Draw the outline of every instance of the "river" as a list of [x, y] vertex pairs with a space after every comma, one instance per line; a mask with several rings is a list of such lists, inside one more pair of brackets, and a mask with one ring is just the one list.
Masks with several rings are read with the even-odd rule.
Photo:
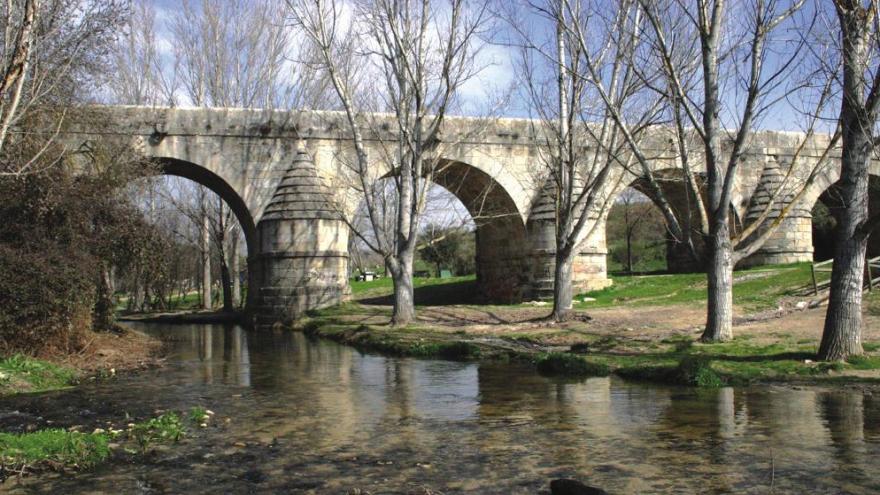
[[445, 493], [540, 493], [554, 478], [571, 477], [614, 493], [828, 493], [880, 493], [880, 397], [855, 389], [833, 391], [770, 386], [701, 390], [629, 383], [615, 378], [595, 378], [577, 381], [544, 378], [528, 366], [505, 363], [470, 363], [381, 357], [289, 332], [249, 332], [238, 326], [131, 324], [170, 343], [167, 366], [54, 393], [0, 399], [0, 413], [29, 416], [42, 425], [93, 427], [109, 421], [119, 425], [166, 410], [186, 411], [197, 404], [216, 412], [209, 428], [195, 430], [178, 445], [124, 461], [118, 459], [93, 470], [72, 475], [51, 474], [0, 484], [0, 490], [15, 493]]

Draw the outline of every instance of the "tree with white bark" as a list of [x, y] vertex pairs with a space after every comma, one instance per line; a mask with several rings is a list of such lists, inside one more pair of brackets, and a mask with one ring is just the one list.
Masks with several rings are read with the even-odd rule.
[[[596, 15], [586, 3], [553, 0], [546, 2], [527, 2], [499, 9], [516, 36], [505, 42], [519, 47], [522, 55], [521, 76], [531, 112], [540, 123], [539, 134], [545, 136], [546, 152], [541, 157], [545, 172], [535, 178], [541, 183], [549, 182], [555, 208], [555, 264], [552, 318], [562, 322], [570, 316], [573, 298], [573, 265], [582, 245], [600, 224], [597, 219], [604, 216], [611, 205], [612, 198], [607, 194], [623, 176], [622, 172], [631, 167], [633, 159], [626, 156], [627, 145], [614, 119], [615, 114], [630, 116], [630, 138], [637, 144], [643, 134], [661, 115], [661, 98], [639, 99], [640, 92], [646, 85], [631, 63], [641, 44], [637, 33], [643, 17], [635, 0], [609, 4], [604, 14], [601, 32], [591, 31], [592, 39], [586, 34]], [[608, 85], [599, 87], [590, 83], [595, 76]], [[608, 106], [603, 105], [597, 88], [604, 90]]]
[[834, 0], [837, 27], [829, 29], [833, 39], [827, 41], [838, 51], [839, 64], [829, 66], [826, 60], [820, 59], [830, 80], [839, 85], [840, 103], [839, 123], [841, 128], [841, 171], [837, 189], [840, 200], [845, 207], [841, 209], [836, 230], [829, 302], [818, 357], [823, 360], [843, 360], [863, 352], [861, 341], [862, 319], [862, 298], [868, 237], [880, 224], [880, 214], [870, 219], [868, 210], [869, 190], [869, 168], [874, 157], [877, 124], [880, 111], [880, 3], [875, 0]]
[[[383, 258], [394, 285], [392, 325], [405, 325], [415, 318], [412, 271], [427, 194], [433, 176], [441, 172], [444, 162], [440, 159], [445, 143], [441, 130], [446, 116], [458, 103], [462, 86], [476, 75], [480, 67], [475, 60], [481, 46], [479, 36], [489, 20], [486, 4], [461, 0], [451, 0], [442, 3], [425, 0], [380, 0], [346, 3], [336, 0], [287, 0], [289, 20], [310, 43], [316, 56], [312, 64], [323, 71], [331, 82], [353, 141], [353, 158], [340, 157], [341, 173], [363, 201], [368, 227], [366, 232], [351, 220], [349, 224], [364, 244]], [[380, 140], [378, 145], [368, 147], [367, 138]]]
[[[801, 154], [814, 136], [819, 117], [829, 102], [830, 84], [816, 88], [806, 83], [811, 78], [793, 71], [805, 54], [806, 37], [783, 37], [782, 30], [810, 29], [810, 16], [798, 17], [806, 0], [778, 1], [753, 0], [731, 3], [720, 0], [681, 0], [592, 2], [584, 0], [559, 0], [552, 3], [563, 18], [559, 24], [582, 49], [583, 78], [592, 87], [632, 160], [632, 173], [648, 185], [647, 190], [663, 214], [671, 236], [686, 245], [694, 258], [699, 258], [698, 241], [705, 244], [708, 285], [707, 321], [702, 340], [710, 343], [733, 338], [733, 267], [757, 251], [799, 204], [828, 162], [827, 157], [840, 136], [834, 132], [819, 158], [805, 175]], [[781, 166], [783, 181], [767, 193], [768, 201], [749, 216], [749, 223], [732, 230], [733, 195], [739, 172], [748, 155], [757, 126], [767, 114], [791, 98], [811, 94], [815, 108], [804, 117], [802, 137], [790, 162]], [[697, 211], [698, 220], [692, 223], [690, 214], [675, 211], [657, 175], [650, 150], [636, 131], [642, 130], [641, 122], [621, 110], [615, 90], [615, 80], [602, 71], [601, 59], [590, 48], [590, 39], [602, 39], [619, 30], [626, 30], [639, 46], [618, 61], [643, 84], [631, 99], [650, 103], [645, 106], [652, 115], [658, 103], [665, 125], [652, 128], [652, 143], [669, 141], [689, 199]], [[631, 24], [618, 24], [618, 15], [608, 14], [610, 4], [618, 7], [614, 12], [630, 12]], [[705, 177], [696, 172], [699, 162], [705, 163]], [[599, 139], [598, 147], [611, 149]]]

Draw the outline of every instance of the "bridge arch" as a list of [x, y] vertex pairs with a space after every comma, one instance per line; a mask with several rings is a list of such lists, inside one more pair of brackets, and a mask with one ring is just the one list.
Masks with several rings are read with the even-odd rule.
[[441, 186], [457, 198], [465, 207], [476, 225], [476, 259], [477, 281], [480, 293], [488, 302], [520, 302], [528, 293], [528, 274], [525, 266], [528, 242], [526, 227], [518, 207], [511, 194], [492, 176], [480, 168], [460, 160], [442, 160], [431, 179], [434, 184]]
[[159, 170], [162, 175], [181, 177], [192, 181], [207, 188], [219, 196], [229, 207], [235, 216], [243, 232], [247, 248], [248, 282], [247, 298], [245, 304], [248, 310], [253, 308], [259, 284], [255, 263], [258, 253], [258, 240], [256, 226], [253, 216], [244, 200], [235, 189], [224, 179], [204, 166], [189, 161], [167, 156], [151, 156], [150, 161], [158, 165]]
[[204, 167], [188, 161], [170, 157], [152, 157], [151, 161], [158, 165], [163, 175], [175, 176], [185, 178], [203, 186], [220, 196], [230, 208], [241, 226], [246, 240], [249, 256], [253, 255], [257, 250], [256, 224], [247, 205], [242, 198], [231, 185], [218, 175]]
[[[813, 195], [806, 203], [805, 207], [810, 208], [811, 229], [810, 236], [814, 261], [824, 261], [833, 258], [834, 238], [839, 215], [845, 207], [837, 191], [838, 182], [836, 175], [826, 176], [820, 186], [821, 190], [817, 195]], [[869, 187], [868, 191], [869, 217], [880, 214], [880, 167], [874, 165], [869, 174]], [[868, 238], [867, 257], [873, 257], [880, 256], [880, 234], [874, 233]]]
[[[609, 243], [607, 221], [612, 205], [619, 204], [626, 195], [638, 194], [640, 201], [648, 200], [654, 210], [649, 210], [648, 217], [654, 222], [662, 222], [665, 233], [665, 256], [666, 270], [675, 273], [699, 272], [704, 270], [705, 249], [703, 237], [700, 232], [701, 228], [701, 220], [696, 200], [690, 192], [685, 182], [686, 178], [682, 168], [674, 167], [670, 168], [659, 168], [652, 173], [662, 193], [680, 223], [682, 229], [689, 229], [699, 257], [695, 260], [686, 244], [671, 235], [665, 218], [660, 210], [660, 198], [650, 185], [646, 178], [629, 174], [621, 180], [620, 184], [611, 197], [602, 220], [605, 222], [606, 242]], [[696, 171], [694, 175], [698, 187], [703, 188], [705, 181], [705, 174]]]

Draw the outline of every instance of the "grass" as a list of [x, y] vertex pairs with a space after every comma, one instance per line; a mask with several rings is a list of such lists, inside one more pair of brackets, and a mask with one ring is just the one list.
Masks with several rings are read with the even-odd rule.
[[[738, 336], [734, 341], [718, 344], [701, 344], [687, 334], [661, 339], [639, 339], [593, 332], [588, 325], [533, 331], [518, 329], [496, 335], [496, 339], [477, 338], [467, 329], [452, 332], [429, 327], [424, 324], [395, 328], [382, 324], [363, 325], [368, 318], [373, 322], [391, 317], [388, 307], [349, 303], [309, 314], [313, 319], [305, 325], [309, 335], [328, 338], [363, 350], [401, 356], [444, 357], [455, 359], [519, 359], [534, 363], [542, 373], [581, 376], [615, 374], [630, 378], [706, 387], [776, 381], [834, 381], [873, 378], [845, 373], [852, 370], [880, 370], [880, 343], [868, 342], [863, 345], [867, 355], [854, 358], [847, 363], [823, 363], [814, 361], [818, 343], [783, 331], [764, 336]], [[604, 307], [623, 304], [636, 307], [705, 302], [706, 284], [704, 273], [642, 276], [613, 276], [614, 286], [587, 294], [597, 301], [577, 304], [581, 308]], [[735, 272], [734, 302], [742, 308], [753, 311], [775, 308], [782, 297], [802, 295], [811, 282], [810, 263], [749, 268]], [[460, 290], [461, 284], [473, 284], [473, 277], [460, 277], [455, 279], [418, 279], [420, 291]], [[391, 291], [391, 280], [360, 282], [356, 293], [382, 290]], [[880, 313], [880, 290], [865, 294], [867, 312]], [[572, 346], [570, 353], [544, 352], [549, 348], [558, 349], [560, 344]]]
[[[398, 356], [405, 356], [456, 359], [515, 359], [534, 363], [539, 372], [551, 375], [586, 376], [602, 376], [612, 373], [626, 378], [702, 387], [784, 381], [820, 381], [861, 378], [840, 374], [849, 370], [880, 370], [880, 343], [865, 343], [866, 355], [852, 359], [849, 363], [816, 363], [817, 342], [784, 332], [762, 337], [745, 335], [725, 343], [703, 344], [686, 335], [676, 335], [661, 339], [630, 338], [626, 335], [592, 334], [588, 327], [568, 328], [530, 333], [520, 330], [502, 335], [494, 342], [464, 330], [453, 332], [432, 328], [423, 324], [397, 328], [382, 324], [361, 324], [363, 318], [377, 315], [388, 316], [387, 309], [350, 303], [312, 313], [313, 318], [302, 326], [309, 336], [327, 338], [363, 350]], [[547, 346], [559, 347], [559, 342], [570, 342], [570, 352], [544, 352]]]
[[58, 429], [47, 429], [31, 433], [17, 434], [0, 433], [0, 471], [21, 472], [40, 466], [56, 468], [60, 467], [86, 469], [101, 463], [110, 455], [109, 436], [104, 433], [82, 433]]
[[[691, 274], [609, 275], [614, 283], [607, 288], [578, 295], [574, 307], [581, 309], [608, 307], [624, 304], [635, 306], [659, 306], [705, 302], [707, 295], [706, 275], [702, 273]], [[747, 310], [755, 312], [775, 308], [782, 297], [795, 295], [811, 285], [811, 272], [809, 262], [785, 265], [772, 265], [739, 270], [734, 273], [734, 303]], [[479, 295], [475, 289], [475, 275], [442, 279], [438, 278], [414, 278], [416, 304], [421, 306], [451, 304], [465, 304], [473, 302], [472, 296]], [[351, 282], [352, 292], [359, 299], [372, 304], [391, 304], [392, 282], [390, 277], [367, 282]], [[869, 305], [869, 310], [880, 315], [880, 297], [867, 297], [876, 303]], [[596, 300], [582, 303], [583, 297]], [[821, 273], [821, 277], [828, 277], [828, 273]]]
[[[0, 481], [10, 474], [25, 474], [46, 469], [58, 470], [65, 469], [86, 469], [91, 468], [107, 460], [111, 454], [111, 441], [122, 442], [123, 450], [129, 453], [144, 453], [157, 444], [177, 443], [187, 432], [182, 416], [174, 412], [168, 412], [145, 421], [129, 424], [127, 430], [97, 429], [91, 433], [84, 433], [61, 429], [47, 429], [21, 434], [0, 433]], [[190, 421], [204, 428], [213, 413], [201, 407], [193, 407], [187, 415]], [[139, 450], [128, 447], [135, 444]]]
[[41, 392], [66, 388], [76, 383], [77, 375], [74, 370], [34, 358], [17, 354], [12, 356], [0, 359], [0, 395], [4, 395], [25, 392]]
[[363, 351], [371, 351], [396, 356], [406, 357], [439, 358], [462, 361], [479, 359], [482, 355], [481, 347], [473, 343], [459, 340], [450, 341], [449, 337], [422, 327], [412, 326], [397, 328], [384, 326], [358, 325], [342, 322], [324, 314], [301, 324], [300, 329], [309, 336], [324, 338], [348, 345]]
[[[707, 294], [706, 275], [701, 273], [635, 276], [631, 275], [612, 275], [613, 285], [601, 290], [578, 295], [576, 307], [583, 308], [607, 307], [622, 304], [634, 306], [663, 305], [702, 302], [706, 300]], [[779, 298], [794, 294], [811, 283], [810, 263], [799, 263], [788, 265], [766, 266], [736, 271], [734, 275], [734, 303], [752, 311], [759, 311], [776, 307]], [[580, 302], [584, 297], [592, 298], [596, 301]]]
[[[352, 292], [355, 295], [382, 295], [391, 293], [393, 289], [393, 282], [391, 276], [369, 281], [350, 281]], [[425, 277], [414, 277], [413, 282], [414, 288], [451, 284], [476, 280], [476, 275], [467, 275], [447, 278]]]

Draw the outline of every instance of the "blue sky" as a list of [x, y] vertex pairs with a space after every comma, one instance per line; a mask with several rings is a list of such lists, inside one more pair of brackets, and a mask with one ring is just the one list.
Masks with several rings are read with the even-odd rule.
[[[495, 105], [500, 95], [512, 90], [509, 101], [501, 112], [506, 117], [528, 117], [527, 101], [517, 88], [521, 86], [517, 73], [521, 56], [518, 49], [498, 43], [488, 43], [483, 46], [478, 63], [485, 68], [475, 77], [466, 83], [461, 92], [461, 112], [468, 114], [483, 114]], [[781, 100], [758, 124], [758, 128], [765, 129], [798, 131], [803, 129], [803, 120], [796, 106], [802, 102], [790, 100]], [[816, 4], [808, 3], [803, 12], [787, 26], [781, 26], [778, 31], [778, 42], [771, 46], [767, 59], [768, 65], [781, 64], [786, 58], [786, 53], [801, 34], [794, 24], [807, 22]], [[156, 9], [157, 39], [160, 51], [170, 60], [173, 43], [167, 26], [169, 21], [182, 13], [181, 0], [153, 0]], [[546, 33], [545, 42], [552, 37], [552, 24], [534, 14], [527, 13], [527, 9], [520, 8], [517, 13], [522, 15], [522, 24], [534, 34], [540, 35]], [[499, 22], [497, 31], [491, 35], [494, 41], [501, 42], [515, 37], [510, 28]], [[747, 11], [736, 11], [737, 5], [741, 10], [748, 0], [737, 2], [732, 2], [731, 13], [739, 14], [731, 22], [749, 18]], [[740, 108], [731, 92], [727, 92], [726, 101], [730, 109]], [[803, 65], [791, 68], [792, 74], [803, 69]], [[825, 0], [815, 0], [825, 6], [830, 4]], [[735, 122], [729, 113], [727, 120], [728, 124]], [[193, 0], [193, 4], [197, 4], [202, 0]], [[782, 6], [786, 0], [779, 0]]]

